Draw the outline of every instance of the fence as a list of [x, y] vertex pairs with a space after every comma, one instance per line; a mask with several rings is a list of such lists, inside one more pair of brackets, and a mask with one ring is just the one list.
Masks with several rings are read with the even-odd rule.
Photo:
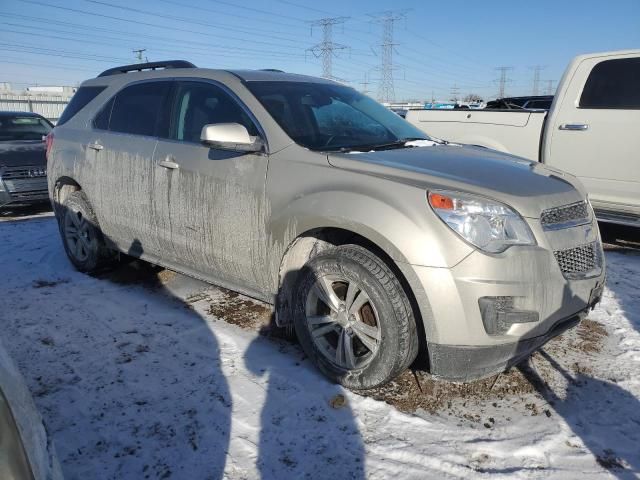
[[50, 95], [28, 95], [13, 93], [0, 93], [0, 111], [17, 111], [34, 112], [43, 116], [55, 124], [71, 98], [72, 94]]

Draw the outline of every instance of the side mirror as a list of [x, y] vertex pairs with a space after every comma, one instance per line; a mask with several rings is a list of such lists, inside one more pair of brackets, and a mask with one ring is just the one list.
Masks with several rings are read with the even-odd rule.
[[261, 137], [254, 137], [250, 136], [247, 130], [243, 125], [236, 123], [221, 123], [219, 124], [208, 124], [203, 127], [201, 133], [201, 142], [213, 148], [224, 150], [247, 152], [258, 152], [263, 150], [264, 145]]

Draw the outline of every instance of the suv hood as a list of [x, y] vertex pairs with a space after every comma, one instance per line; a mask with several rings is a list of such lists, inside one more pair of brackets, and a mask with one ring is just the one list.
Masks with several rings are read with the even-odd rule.
[[39, 140], [21, 140], [19, 141], [0, 141], [0, 167], [27, 166], [46, 166], [45, 143]]
[[538, 218], [544, 209], [576, 202], [585, 199], [586, 195], [575, 177], [535, 162], [481, 147], [447, 146], [418, 147], [362, 153], [331, 153], [328, 157], [329, 163], [335, 167], [397, 180], [426, 189], [445, 189], [478, 194], [503, 202], [514, 208], [525, 217]]

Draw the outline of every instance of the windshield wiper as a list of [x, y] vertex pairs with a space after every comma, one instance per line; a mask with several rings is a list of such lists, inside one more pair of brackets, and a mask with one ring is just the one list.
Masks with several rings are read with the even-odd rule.
[[420, 137], [407, 137], [390, 142], [381, 144], [376, 144], [360, 145], [345, 147], [340, 148], [339, 152], [345, 153], [356, 150], [365, 152], [370, 151], [376, 151], [396, 149], [403, 148], [410, 148], [414, 147], [410, 145], [406, 145], [407, 142], [418, 140], [427, 140], [426, 138]]

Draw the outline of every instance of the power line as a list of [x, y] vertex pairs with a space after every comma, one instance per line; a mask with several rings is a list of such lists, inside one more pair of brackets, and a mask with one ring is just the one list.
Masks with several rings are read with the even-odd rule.
[[322, 58], [322, 78], [334, 79], [332, 72], [332, 62], [336, 52], [347, 48], [347, 46], [333, 42], [333, 26], [344, 23], [348, 17], [327, 17], [311, 22], [311, 26], [321, 26], [323, 31], [323, 41], [306, 50], [309, 51], [318, 58]]
[[394, 43], [394, 24], [405, 17], [406, 12], [400, 12], [388, 11], [373, 19], [374, 22], [382, 24], [383, 28], [382, 41], [380, 45], [381, 49], [381, 80], [379, 86], [379, 90], [378, 99], [381, 101], [392, 102], [395, 98], [393, 71], [394, 70], [393, 57], [394, 48], [397, 44]]
[[498, 98], [503, 98], [506, 96], [505, 92], [507, 83], [509, 83], [512, 81], [507, 76], [507, 72], [513, 70], [513, 67], [505, 66], [501, 66], [494, 69], [500, 73], [500, 77], [496, 80], [499, 82], [499, 87]]

